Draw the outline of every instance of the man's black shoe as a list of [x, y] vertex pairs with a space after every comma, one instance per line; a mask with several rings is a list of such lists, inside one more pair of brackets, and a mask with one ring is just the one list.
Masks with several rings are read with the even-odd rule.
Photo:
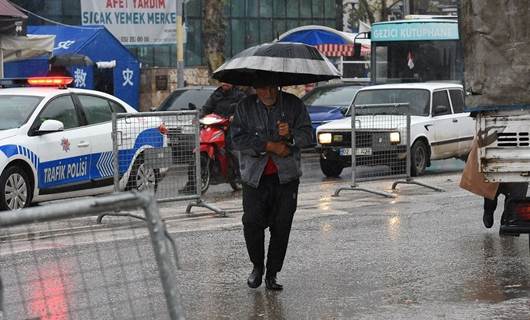
[[265, 278], [265, 284], [267, 289], [272, 290], [278, 291], [283, 290], [283, 286], [282, 285], [277, 283], [276, 276], [269, 276]]
[[484, 225], [486, 228], [490, 228], [493, 226], [494, 222], [494, 216], [493, 212], [488, 212], [484, 211], [483, 217], [483, 221]]
[[258, 288], [261, 284], [262, 282], [263, 270], [259, 268], [255, 267], [254, 267], [247, 280], [247, 283], [250, 288]]

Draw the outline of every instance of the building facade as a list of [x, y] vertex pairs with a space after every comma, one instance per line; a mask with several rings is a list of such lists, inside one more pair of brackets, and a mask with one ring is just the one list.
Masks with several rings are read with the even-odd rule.
[[[247, 47], [260, 43], [274, 40], [278, 35], [288, 30], [299, 26], [311, 24], [323, 25], [342, 30], [342, 1], [332, 0], [229, 0], [224, 2], [224, 15], [226, 22], [224, 55], [228, 58]], [[205, 65], [202, 43], [202, 32], [204, 0], [186, 0], [184, 7], [184, 17], [186, 34], [185, 57], [185, 64], [188, 67]], [[91, 1], [89, 0], [10, 0], [14, 3], [25, 9], [37, 14], [47, 19], [70, 25], [81, 25], [81, 1]], [[130, 51], [135, 54], [145, 68], [156, 67], [176, 67], [176, 44], [162, 44], [145, 46], [126, 46]], [[30, 15], [29, 24], [34, 25], [49, 24], [49, 22]]]
[[[225, 38], [224, 55], [226, 59], [240, 51], [255, 44], [272, 41], [279, 35], [286, 31], [299, 26], [313, 24], [328, 26], [340, 30], [342, 29], [342, 0], [220, 0], [224, 7], [225, 31]], [[141, 110], [147, 110], [153, 106], [157, 106], [176, 86], [176, 44], [161, 44], [159, 45], [147, 45], [125, 46], [138, 58], [142, 66], [140, 97]], [[185, 82], [190, 85], [208, 84], [209, 80], [203, 51], [202, 28], [204, 21], [204, 0], [186, 0], [183, 12], [186, 33], [185, 40]], [[53, 21], [70, 25], [81, 25], [81, 1], [97, 1], [95, 0], [10, 0], [16, 5], [38, 15], [42, 18], [29, 15], [29, 25], [51, 24]], [[166, 79], [167, 85], [157, 86], [161, 79]]]

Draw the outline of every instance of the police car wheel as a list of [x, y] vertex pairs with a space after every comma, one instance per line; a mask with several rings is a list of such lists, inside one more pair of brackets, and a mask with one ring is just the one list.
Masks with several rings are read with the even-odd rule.
[[30, 206], [32, 198], [32, 189], [30, 181], [25, 171], [19, 167], [15, 166], [10, 166], [4, 171], [0, 177], [0, 209], [5, 210], [15, 210]]
[[133, 165], [127, 186], [128, 190], [134, 189], [139, 191], [143, 191], [149, 189], [156, 190], [158, 181], [158, 174], [156, 170], [152, 169], [146, 167], [142, 156], [140, 155], [136, 160]]

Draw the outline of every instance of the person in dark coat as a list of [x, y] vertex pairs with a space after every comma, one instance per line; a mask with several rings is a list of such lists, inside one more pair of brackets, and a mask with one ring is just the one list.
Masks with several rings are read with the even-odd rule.
[[222, 83], [210, 96], [203, 107], [202, 106], [201, 117], [202, 117], [208, 114], [214, 113], [222, 116], [228, 118], [232, 118], [234, 114], [235, 108], [239, 101], [245, 97], [245, 93], [240, 90], [236, 87], [231, 84], [227, 83]]
[[[200, 115], [201, 118], [209, 114], [214, 113], [229, 119], [232, 121], [236, 105], [245, 97], [245, 93], [228, 83], [222, 83], [210, 96], [202, 108]], [[225, 151], [229, 159], [230, 168], [229, 173], [231, 174], [230, 179], [239, 179], [233, 169], [237, 167], [238, 165], [237, 157], [233, 154], [230, 131], [230, 126], [225, 133]], [[188, 180], [184, 187], [179, 190], [180, 193], [187, 194], [192, 194], [196, 192], [195, 181], [195, 164], [193, 160], [188, 167]]]
[[[286, 253], [293, 218], [296, 210], [299, 181], [301, 174], [301, 149], [312, 144], [312, 128], [310, 118], [304, 103], [294, 95], [280, 91], [277, 86], [255, 84], [256, 94], [248, 96], [237, 105], [232, 126], [232, 137], [234, 150], [240, 151], [240, 168], [243, 187], [243, 215], [242, 220], [246, 245], [250, 260], [253, 264], [253, 269], [247, 280], [247, 285], [251, 288], [258, 288], [261, 284], [266, 269], [265, 282], [266, 288], [270, 290], [282, 290], [283, 286], [277, 282], [277, 273], [281, 271]], [[270, 234], [266, 263], [265, 263], [265, 239], [264, 232], [268, 227]]]

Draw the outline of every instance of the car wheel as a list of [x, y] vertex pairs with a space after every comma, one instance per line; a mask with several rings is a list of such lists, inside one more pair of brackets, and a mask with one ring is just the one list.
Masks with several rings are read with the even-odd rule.
[[422, 175], [425, 171], [428, 162], [430, 157], [427, 145], [422, 141], [415, 141], [411, 148], [411, 176], [417, 176]]
[[201, 194], [204, 194], [208, 189], [210, 184], [211, 178], [211, 161], [207, 154], [203, 153], [200, 158], [201, 172]]
[[126, 190], [136, 190], [140, 191], [151, 190], [156, 191], [157, 187], [158, 179], [158, 172], [154, 169], [147, 168], [143, 159], [143, 155], [139, 155], [135, 161], [132, 167], [130, 176], [128, 181]]
[[341, 162], [337, 161], [329, 160], [321, 158], [320, 159], [320, 166], [322, 171], [326, 177], [339, 177], [343, 169], [343, 166]]
[[15, 210], [30, 206], [32, 200], [33, 192], [31, 184], [27, 174], [23, 169], [17, 166], [10, 166], [4, 171], [0, 177], [0, 209], [5, 210]]

